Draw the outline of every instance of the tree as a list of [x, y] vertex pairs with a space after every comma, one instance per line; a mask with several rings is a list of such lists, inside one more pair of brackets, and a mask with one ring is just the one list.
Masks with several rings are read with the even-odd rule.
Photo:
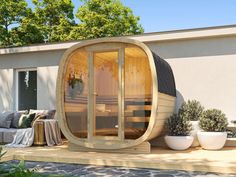
[[74, 6], [71, 0], [33, 0], [32, 2], [34, 3], [35, 7], [34, 18], [34, 22], [35, 26], [39, 29], [44, 37], [44, 40], [46, 40], [50, 42], [59, 41], [63, 41], [67, 40], [69, 34], [72, 28], [75, 24], [74, 20], [74, 16], [73, 12]]
[[18, 25], [20, 21], [24, 18], [26, 14], [29, 10], [27, 7], [27, 2], [26, 4], [25, 0], [0, 0], [0, 46], [9, 46], [14, 45], [13, 40], [11, 33], [11, 28]]
[[143, 29], [139, 23], [139, 17], [135, 16], [130, 8], [126, 7], [118, 0], [80, 0], [84, 2], [84, 4], [78, 10], [76, 17], [82, 22], [77, 25], [79, 26], [74, 27], [70, 35], [70, 39], [83, 39], [96, 38], [110, 36], [116, 36], [136, 34], [143, 33]]
[[70, 40], [95, 38], [109, 36], [118, 36], [123, 35], [138, 34], [143, 32], [143, 29], [139, 23], [139, 17], [135, 16], [130, 8], [126, 7], [118, 0], [80, 0], [85, 3], [78, 10], [76, 16], [80, 19], [80, 24], [76, 25], [73, 12], [74, 6], [71, 0], [31, 0], [35, 6], [33, 10], [27, 7], [25, 0], [0, 0], [0, 47], [26, 45], [35, 43], [63, 41]]
[[30, 14], [32, 15], [29, 15], [21, 20], [21, 22], [19, 26], [14, 28], [12, 28], [11, 33], [13, 40], [14, 45], [17, 46], [27, 45], [37, 43], [43, 43], [44, 41], [44, 36], [42, 31], [40, 31], [40, 30], [34, 22], [33, 13]]

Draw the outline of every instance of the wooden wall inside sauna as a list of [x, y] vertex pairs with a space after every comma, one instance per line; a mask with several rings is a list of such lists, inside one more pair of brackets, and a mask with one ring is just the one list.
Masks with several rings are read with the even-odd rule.
[[[138, 97], [142, 98], [146, 95], [150, 96], [152, 92], [152, 81], [150, 67], [148, 59], [144, 51], [137, 47], [132, 45], [128, 45], [125, 49], [125, 54], [124, 69], [125, 79], [124, 83], [125, 89], [125, 96], [130, 97]], [[102, 60], [110, 59], [112, 60], [106, 62], [106, 66], [104, 70], [99, 69], [95, 71], [95, 75], [99, 74], [100, 76], [96, 81], [95, 85], [97, 86], [97, 91], [102, 95], [106, 95], [117, 96], [118, 86], [118, 63], [111, 62], [119, 56], [113, 52], [109, 52], [105, 53], [100, 53], [95, 55]], [[107, 71], [110, 69], [111, 71]]]
[[[125, 97], [130, 98], [140, 98], [151, 97], [152, 89], [152, 81], [150, 68], [148, 59], [144, 51], [137, 47], [132, 45], [128, 45], [125, 49], [125, 55], [124, 68], [125, 78], [124, 82], [125, 88]], [[84, 84], [84, 88], [83, 92], [79, 97], [87, 97], [88, 93], [88, 58], [87, 60], [88, 54], [83, 47], [80, 49], [75, 51], [70, 57], [65, 77], [65, 91], [66, 97], [65, 102], [70, 102], [69, 88], [68, 81], [70, 74], [76, 74], [76, 77], [80, 77], [81, 74]], [[95, 79], [96, 83], [95, 84], [96, 88], [95, 92], [100, 95], [114, 96], [117, 97], [118, 93], [118, 63], [110, 62], [107, 60], [106, 67], [100, 68], [95, 70], [95, 75], [99, 75], [99, 77]], [[97, 53], [95, 56], [99, 57], [101, 60], [105, 60], [108, 58], [118, 58], [117, 53], [113, 52], [109, 52], [105, 53]], [[66, 111], [73, 111], [75, 105], [69, 103], [66, 107]], [[76, 109], [79, 108], [77, 104]], [[113, 71], [107, 71], [111, 69]], [[111, 61], [115, 60], [110, 60]]]

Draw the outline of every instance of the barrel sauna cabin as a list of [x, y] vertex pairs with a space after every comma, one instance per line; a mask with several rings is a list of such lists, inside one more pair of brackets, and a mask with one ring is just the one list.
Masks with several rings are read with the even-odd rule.
[[171, 68], [168, 63], [150, 50], [145, 44], [135, 40], [124, 38], [103, 38], [87, 41], [83, 41], [69, 48], [64, 54], [60, 62], [57, 81], [57, 115], [60, 127], [64, 135], [69, 140], [69, 150], [82, 151], [129, 152], [133, 153], [135, 152], [150, 153], [150, 140], [160, 135], [163, 130], [165, 120], [173, 113], [175, 106], [176, 91], [174, 77]]

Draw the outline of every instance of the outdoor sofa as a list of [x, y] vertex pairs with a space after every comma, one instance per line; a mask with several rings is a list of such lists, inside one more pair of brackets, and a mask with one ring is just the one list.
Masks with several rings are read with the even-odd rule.
[[[11, 143], [12, 142], [17, 131], [17, 129], [22, 128], [28, 128], [33, 126], [36, 120], [41, 119], [54, 119], [55, 114], [55, 110], [36, 110], [30, 109], [30, 111], [25, 110], [23, 111], [5, 111], [0, 113], [0, 144], [1, 144]], [[36, 134], [39, 132], [35, 131], [35, 135]]]

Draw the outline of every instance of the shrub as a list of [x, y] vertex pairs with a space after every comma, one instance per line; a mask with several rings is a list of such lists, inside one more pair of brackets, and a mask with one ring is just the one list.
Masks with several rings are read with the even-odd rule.
[[234, 130], [227, 130], [227, 137], [230, 138], [236, 138], [236, 131]]
[[167, 130], [167, 134], [170, 136], [187, 136], [189, 135], [191, 130], [192, 130], [192, 126], [188, 120], [184, 118], [183, 117], [181, 114], [174, 114], [168, 118], [166, 124]]
[[210, 109], [205, 111], [204, 110], [202, 117], [200, 117], [199, 124], [200, 128], [204, 131], [213, 132], [222, 132], [226, 131], [227, 126], [228, 124], [227, 119], [224, 113], [221, 112], [223, 111], [216, 109]]
[[199, 101], [193, 100], [189, 100], [186, 102], [184, 102], [181, 106], [179, 110], [179, 115], [180, 113], [182, 117], [183, 115], [183, 118], [191, 121], [198, 121], [200, 117], [201, 117], [204, 110], [204, 108], [200, 103]]

